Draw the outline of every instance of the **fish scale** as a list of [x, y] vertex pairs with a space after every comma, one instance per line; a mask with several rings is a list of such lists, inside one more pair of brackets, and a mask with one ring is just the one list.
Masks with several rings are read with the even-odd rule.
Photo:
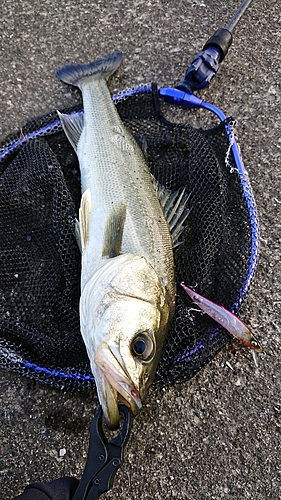
[[[170, 232], [156, 193], [152, 183], [152, 179], [140, 147], [124, 126], [113, 103], [105, 81], [100, 80], [81, 85], [83, 97], [84, 113], [84, 127], [76, 149], [80, 161], [82, 193], [91, 188], [92, 208], [88, 245], [83, 258], [87, 265], [82, 267], [82, 275], [81, 284], [82, 290], [89, 274], [94, 272], [95, 268], [101, 264], [104, 233], [109, 210], [119, 202], [125, 202], [127, 207], [122, 246], [122, 253], [133, 253], [145, 256], [165, 283], [169, 283], [169, 293], [172, 298], [174, 292], [173, 275], [173, 253]], [[116, 136], [121, 138], [118, 143]]]

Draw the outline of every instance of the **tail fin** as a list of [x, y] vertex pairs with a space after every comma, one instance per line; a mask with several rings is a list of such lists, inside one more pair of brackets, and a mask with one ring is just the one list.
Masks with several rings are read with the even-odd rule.
[[81, 80], [85, 81], [85, 79], [94, 79], [103, 78], [107, 80], [116, 70], [119, 66], [121, 62], [122, 58], [122, 52], [114, 52], [87, 64], [78, 64], [72, 63], [64, 65], [60, 67], [56, 70], [56, 74], [59, 79], [66, 83], [74, 85], [79, 87]]

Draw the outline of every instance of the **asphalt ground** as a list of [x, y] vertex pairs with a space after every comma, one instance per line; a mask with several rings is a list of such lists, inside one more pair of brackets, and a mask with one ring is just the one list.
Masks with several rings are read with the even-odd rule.
[[[259, 0], [253, 2], [235, 30], [234, 43], [216, 78], [209, 89], [200, 95], [236, 118], [239, 143], [257, 203], [261, 231], [260, 258], [255, 280], [241, 316], [264, 343], [264, 352], [257, 370], [248, 351], [236, 343], [229, 345], [190, 381], [171, 387], [153, 386], [140, 416], [134, 423], [133, 431], [125, 452], [125, 462], [115, 478], [113, 489], [102, 497], [106, 499], [188, 499], [192, 500], [223, 499], [281, 499], [280, 308], [281, 304], [280, 233], [281, 218], [280, 171], [280, 128], [281, 18], [279, 1]], [[26, 1], [8, 0], [1, 3], [0, 47], [1, 51], [0, 78], [1, 126], [0, 139], [17, 130], [32, 117], [73, 104], [74, 94], [55, 78], [54, 68], [68, 61], [83, 62], [115, 50], [122, 50], [124, 59], [122, 67], [110, 84], [114, 92], [146, 82], [157, 81], [160, 86], [173, 86], [180, 80], [193, 57], [217, 28], [225, 26], [240, 2], [212, 1], [136, 1], [42, 0]], [[89, 426], [98, 403], [95, 392], [79, 393], [61, 392], [13, 373], [1, 372], [1, 498], [8, 500], [23, 491], [25, 484], [36, 481], [48, 481], [66, 475], [81, 476], [87, 451]]]

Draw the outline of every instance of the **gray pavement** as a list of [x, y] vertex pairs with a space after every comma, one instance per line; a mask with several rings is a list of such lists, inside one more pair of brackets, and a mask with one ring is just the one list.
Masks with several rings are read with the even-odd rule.
[[[280, 191], [281, 153], [280, 124], [281, 25], [280, 2], [276, 0], [255, 0], [235, 30], [234, 43], [213, 84], [202, 96], [236, 118], [239, 143], [255, 195], [260, 219], [261, 237], [261, 252], [256, 278], [241, 317], [265, 343], [265, 352], [257, 370], [247, 349], [235, 344], [229, 345], [192, 380], [174, 387], [153, 386], [141, 415], [135, 422], [131, 438], [126, 449], [124, 466], [117, 474], [112, 491], [104, 495], [105, 499], [181, 499], [200, 500], [215, 499], [260, 500], [281, 498], [280, 308], [281, 304], [280, 285], [281, 280], [280, 255], [281, 196]], [[240, 3], [220, 0], [202, 1], [66, 0], [8, 0], [1, 2], [0, 35], [1, 64], [0, 69], [0, 92], [1, 112], [0, 139], [18, 129], [31, 117], [72, 104], [76, 96], [54, 77], [54, 67], [69, 61], [86, 61], [114, 50], [122, 50], [124, 55], [122, 68], [111, 82], [111, 90], [116, 91], [145, 82], [157, 81], [159, 85], [174, 85], [180, 80], [191, 60], [214, 30], [224, 26]], [[95, 392], [75, 393], [60, 392], [15, 374], [1, 372], [1, 498], [7, 500], [20, 493], [26, 484], [36, 481], [48, 481], [64, 475], [81, 476], [87, 451], [89, 425], [98, 403]]]

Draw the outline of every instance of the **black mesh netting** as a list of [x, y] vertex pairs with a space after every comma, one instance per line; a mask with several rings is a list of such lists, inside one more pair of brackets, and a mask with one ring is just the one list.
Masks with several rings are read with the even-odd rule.
[[[0, 214], [1, 226], [0, 297], [1, 359], [0, 366], [22, 372], [58, 387], [87, 387], [93, 383], [87, 356], [79, 329], [80, 255], [73, 232], [73, 225], [80, 202], [79, 168], [76, 155], [65, 136], [54, 112], [29, 123], [16, 135], [8, 140], [1, 149], [3, 154], [0, 164]], [[238, 310], [253, 273], [256, 250], [252, 226], [256, 224], [254, 204], [247, 181], [239, 176], [232, 156], [226, 161], [229, 144], [224, 125], [205, 131], [183, 124], [172, 124], [164, 118], [155, 92], [146, 91], [118, 101], [116, 105], [123, 120], [137, 138], [146, 139], [149, 167], [160, 184], [174, 190], [184, 186], [190, 195], [189, 205], [191, 210], [182, 239], [183, 243], [174, 251], [177, 283], [183, 281], [189, 286], [196, 286], [198, 292], [234, 311]], [[191, 300], [178, 285], [175, 316], [163, 352], [156, 379], [179, 381], [190, 378], [216, 354], [230, 338], [207, 316], [194, 311]]]

